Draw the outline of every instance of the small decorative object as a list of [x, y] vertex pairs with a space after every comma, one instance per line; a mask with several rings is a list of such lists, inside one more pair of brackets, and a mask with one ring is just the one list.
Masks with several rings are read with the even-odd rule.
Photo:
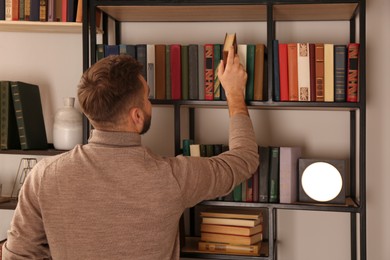
[[322, 202], [338, 204], [345, 204], [346, 192], [345, 167], [345, 160], [329, 160], [307, 159], [299, 159], [299, 202]]
[[82, 117], [81, 113], [74, 108], [75, 97], [64, 98], [64, 107], [58, 110], [56, 114], [55, 114], [53, 130], [53, 144], [55, 149], [62, 150], [69, 150], [73, 148], [78, 144], [82, 144], [82, 133], [83, 129], [82, 122]]
[[14, 183], [11, 195], [11, 198], [15, 198], [17, 199], [21, 188], [27, 176], [27, 175], [35, 165], [37, 163], [37, 159], [35, 158], [21, 158], [16, 177]]

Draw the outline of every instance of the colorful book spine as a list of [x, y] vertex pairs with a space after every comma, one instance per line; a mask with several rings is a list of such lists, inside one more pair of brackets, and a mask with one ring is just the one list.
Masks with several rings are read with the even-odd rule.
[[298, 100], [301, 101], [310, 101], [310, 61], [309, 44], [307, 43], [298, 43], [297, 46], [297, 54], [298, 76]]
[[280, 148], [278, 147], [271, 147], [270, 150], [270, 162], [269, 169], [270, 173], [269, 186], [269, 202], [274, 203], [278, 203], [280, 194], [279, 193], [279, 166], [280, 152]]
[[165, 55], [166, 49], [166, 45], [162, 44], [156, 44], [155, 47], [155, 66], [156, 64], [155, 71], [156, 75], [155, 80], [155, 98], [159, 100], [163, 100], [166, 99], [166, 53]]
[[214, 85], [213, 89], [214, 93], [213, 99], [216, 100], [220, 100], [221, 98], [221, 86], [220, 82], [218, 78], [218, 68], [221, 58], [221, 53], [223, 46], [220, 44], [214, 44], [214, 51], [213, 49], [214, 57], [213, 65], [214, 67]]
[[280, 86], [280, 101], [289, 101], [289, 86], [288, 59], [287, 44], [281, 43], [279, 45], [279, 66]]
[[324, 101], [327, 102], [334, 102], [334, 45], [329, 43], [325, 43], [324, 46]]
[[254, 77], [254, 100], [258, 101], [265, 100], [268, 98], [266, 94], [269, 93], [265, 90], [267, 90], [267, 86], [265, 84], [265, 71], [266, 73], [265, 67], [266, 69], [265, 62], [265, 45], [263, 44], [256, 44], [255, 51], [255, 63], [254, 70], [255, 68]]
[[204, 47], [204, 80], [205, 84], [204, 99], [207, 100], [213, 100], [214, 98], [214, 49], [213, 44], [205, 44]]
[[174, 44], [170, 45], [170, 64], [171, 86], [171, 93], [173, 101], [174, 100], [179, 100], [182, 98], [181, 77], [181, 46], [178, 44]]
[[315, 71], [316, 97], [315, 102], [320, 102], [324, 101], [324, 44], [322, 43], [316, 43], [315, 46]]
[[347, 67], [347, 49], [346, 45], [335, 45], [334, 48], [334, 101], [337, 102], [345, 102], [346, 100], [347, 79], [347, 75], [346, 71]]
[[347, 96], [347, 102], [358, 102], [359, 77], [358, 73], [359, 71], [359, 50], [360, 44], [358, 43], [352, 43], [348, 44], [348, 69]]
[[247, 44], [247, 57], [246, 64], [247, 77], [246, 90], [246, 94], [245, 98], [249, 101], [254, 100], [254, 88], [255, 68], [255, 58], [256, 46], [253, 44]]
[[298, 69], [297, 58], [298, 60], [297, 53], [297, 44], [295, 43], [291, 43], [287, 44], [288, 74], [289, 95], [289, 101], [297, 101], [299, 100], [298, 95]]

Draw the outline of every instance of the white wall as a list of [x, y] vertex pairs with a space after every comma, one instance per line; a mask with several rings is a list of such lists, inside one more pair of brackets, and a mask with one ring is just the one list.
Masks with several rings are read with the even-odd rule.
[[[390, 124], [387, 112], [390, 108], [388, 100], [390, 89], [386, 77], [390, 67], [388, 44], [390, 40], [388, 10], [390, 10], [390, 0], [369, 0], [367, 4], [367, 159], [368, 259], [383, 260], [389, 259], [390, 228], [386, 216], [390, 214], [388, 199], [390, 192], [387, 188], [390, 176], [386, 173], [390, 168], [390, 150], [388, 133]], [[54, 113], [62, 104], [62, 97], [75, 95], [77, 83], [82, 72], [81, 35], [76, 34], [10, 33], [0, 32], [0, 79], [24, 80], [39, 84], [42, 88], [42, 99], [49, 141], [51, 141], [51, 129]], [[251, 110], [250, 113], [256, 129], [258, 143], [266, 145], [300, 145], [304, 147], [304, 155], [312, 157], [332, 157], [343, 158], [347, 156], [349, 151], [348, 120], [349, 116], [348, 112], [273, 111]], [[286, 211], [278, 213], [278, 259], [299, 260], [350, 259], [349, 226], [349, 214], [298, 211]], [[197, 43], [201, 44], [221, 42], [225, 32], [237, 32], [239, 43], [259, 42], [265, 42], [266, 36], [264, 24], [254, 23], [200, 23], [196, 24], [150, 23], [137, 23], [123, 26], [123, 43]], [[344, 23], [278, 23], [277, 36], [281, 42], [298, 41], [348, 43], [348, 26]], [[156, 152], [168, 156], [173, 155], [173, 109], [169, 107], [155, 107], [153, 113], [152, 129], [143, 139], [144, 144]], [[227, 130], [228, 112], [224, 109], [204, 109], [196, 110], [196, 141], [205, 143], [212, 142], [227, 142]], [[11, 155], [0, 155], [0, 183], [3, 183], [3, 194], [9, 192], [13, 177], [16, 172], [21, 156]], [[184, 130], [183, 137], [189, 134]]]

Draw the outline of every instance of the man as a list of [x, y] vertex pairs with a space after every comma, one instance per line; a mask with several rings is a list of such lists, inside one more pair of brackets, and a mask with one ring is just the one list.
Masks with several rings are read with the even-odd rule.
[[206, 199], [210, 199], [227, 194], [238, 184], [251, 176], [258, 166], [258, 155], [254, 132], [244, 99], [244, 92], [247, 76], [238, 58], [230, 49], [226, 67], [220, 66], [218, 74], [226, 93], [230, 116], [229, 151], [211, 158], [189, 157], [180, 156], [172, 158], [167, 158], [156, 155], [141, 145], [141, 135], [149, 128], [151, 117], [151, 105], [148, 99], [149, 90], [144, 78], [140, 74], [140, 65], [130, 56], [111, 56], [98, 62], [84, 73], [79, 84], [78, 96], [81, 108], [95, 128], [92, 132], [88, 145], [78, 146], [68, 152], [41, 160], [29, 174], [21, 191], [19, 200], [3, 252], [3, 259], [145, 259], [150, 260], [179, 259], [179, 220], [184, 210]]

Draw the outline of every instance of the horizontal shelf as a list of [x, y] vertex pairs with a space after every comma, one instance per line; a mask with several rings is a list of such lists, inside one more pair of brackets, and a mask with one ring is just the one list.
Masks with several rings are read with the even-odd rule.
[[[338, 102], [285, 102], [263, 101], [246, 101], [247, 105], [249, 109], [274, 109], [307, 110], [332, 110], [351, 111], [360, 109], [360, 103]], [[227, 108], [227, 101], [219, 101], [197, 100], [158, 100], [152, 99], [151, 102], [154, 105], [176, 105], [189, 107], [212, 108]]]
[[0, 21], [0, 31], [7, 32], [34, 32], [57, 33], [80, 33], [81, 35], [82, 29], [82, 23], [70, 22], [50, 22], [28, 21]]
[[319, 211], [342, 212], [359, 213], [361, 209], [359, 205], [352, 198], [348, 197], [346, 200], [346, 204], [328, 204], [322, 203], [324, 204], [318, 203], [319, 204], [311, 203], [299, 203], [299, 202], [291, 204], [273, 203], [265, 203], [243, 202], [219, 201], [204, 201], [201, 203], [202, 205], [217, 206], [243, 207], [269, 208], [277, 209], [298, 210]]
[[181, 257], [195, 257], [205, 259], [205, 258], [216, 259], [238, 259], [242, 260], [247, 259], [254, 260], [252, 259], [262, 260], [269, 259], [269, 245], [268, 241], [262, 241], [260, 256], [252, 256], [232, 254], [231, 255], [227, 254], [209, 253], [202, 251], [198, 250], [198, 247], [199, 237], [186, 237], [185, 240], [185, 244], [183, 248], [181, 250]]
[[200, 22], [248, 21], [267, 21], [267, 3], [273, 4], [273, 20], [278, 21], [321, 21], [325, 20], [334, 21], [349, 21], [354, 15], [358, 5], [357, 1], [328, 1], [331, 3], [319, 3], [304, 1], [286, 1], [281, 3], [281, 1], [178, 1], [174, 2], [170, 1], [125, 1], [119, 0], [101, 1], [97, 0], [95, 3], [97, 7], [118, 21], [125, 22]]
[[0, 154], [6, 154], [25, 155], [35, 155], [50, 156], [60, 154], [68, 151], [66, 150], [58, 150], [54, 149], [52, 144], [49, 144], [49, 149], [45, 150], [26, 150], [16, 149], [0, 150]]

